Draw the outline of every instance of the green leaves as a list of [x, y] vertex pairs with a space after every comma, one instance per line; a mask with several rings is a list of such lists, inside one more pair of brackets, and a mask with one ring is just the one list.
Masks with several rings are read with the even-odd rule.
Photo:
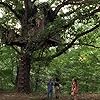
[[61, 73], [59, 75], [62, 85], [63, 83], [64, 90], [68, 92], [69, 94], [70, 90], [71, 82], [72, 78], [76, 77], [78, 80], [80, 91], [80, 93], [87, 92], [99, 92], [100, 90], [99, 88], [98, 90], [98, 88], [100, 84], [99, 78], [100, 76], [99, 72], [100, 68], [100, 65], [99, 60], [100, 62], [99, 55], [100, 57], [99, 52], [100, 49], [94, 49], [90, 47], [86, 48], [84, 45], [83, 47], [81, 47], [75, 50], [76, 49], [74, 49], [59, 57], [54, 60], [50, 63], [50, 67], [49, 70], [51, 71], [52, 75], [56, 75], [54, 74], [58, 73], [57, 70]]
[[1, 87], [0, 88], [3, 89], [12, 89], [10, 88], [14, 87], [13, 83], [15, 79], [16, 75], [16, 71], [15, 73], [17, 64], [16, 62], [17, 60], [16, 56], [16, 52], [11, 48], [7, 46], [1, 46], [0, 49], [0, 75], [1, 81], [0, 85]]

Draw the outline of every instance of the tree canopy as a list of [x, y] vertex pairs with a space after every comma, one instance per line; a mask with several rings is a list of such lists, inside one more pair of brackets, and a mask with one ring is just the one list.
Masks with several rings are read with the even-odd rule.
[[[1, 11], [2, 15], [0, 18], [0, 31], [1, 49], [5, 46], [9, 46], [12, 48], [10, 52], [14, 50], [15, 50], [14, 55], [18, 55], [18, 58], [17, 63], [19, 62], [18, 66], [16, 67], [17, 75], [15, 81], [18, 92], [24, 92], [28, 93], [31, 91], [30, 84], [30, 79], [31, 67], [33, 63], [36, 67], [35, 63], [37, 60], [40, 64], [38, 68], [39, 69], [36, 73], [37, 77], [38, 77], [39, 71], [41, 66], [40, 65], [44, 63], [46, 64], [51, 61], [57, 57], [74, 49], [78, 49], [83, 46], [89, 46], [95, 48], [99, 48], [100, 46], [98, 40], [99, 42], [100, 35], [99, 31], [100, 23], [100, 0], [48, 0], [45, 2], [41, 2], [38, 0], [0, 0], [0, 13]], [[82, 60], [87, 59], [83, 56], [85, 55], [80, 55], [80, 60]]]

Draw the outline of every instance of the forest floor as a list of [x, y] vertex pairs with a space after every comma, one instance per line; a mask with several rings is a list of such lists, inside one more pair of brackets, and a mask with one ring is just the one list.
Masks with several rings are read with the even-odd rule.
[[[27, 94], [29, 95], [24, 94], [12, 93], [0, 93], [0, 100], [47, 100], [47, 98], [46, 94]], [[82, 94], [78, 96], [78, 100], [100, 100], [100, 94]], [[62, 95], [62, 97], [61, 95], [59, 99], [56, 100], [72, 100], [70, 96], [68, 96]], [[53, 100], [55, 100], [54, 98]]]

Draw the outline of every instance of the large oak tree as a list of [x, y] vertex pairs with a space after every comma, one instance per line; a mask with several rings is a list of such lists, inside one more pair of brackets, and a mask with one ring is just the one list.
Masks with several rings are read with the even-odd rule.
[[[99, 11], [100, 13], [100, 1], [98, 0], [48, 0], [48, 2], [42, 2], [42, 3], [37, 0], [0, 0], [0, 7], [3, 11], [3, 15], [0, 19], [0, 29], [1, 43], [4, 44], [11, 46], [17, 51], [20, 56], [18, 69], [16, 81], [16, 88], [18, 92], [22, 92], [27, 93], [31, 92], [30, 84], [30, 80], [31, 60], [33, 59], [37, 61], [41, 60], [51, 60], [54, 58], [59, 56], [65, 52], [74, 45], [76, 44], [82, 44], [82, 40], [81, 43], [80, 43], [80, 39], [85, 36], [87, 35], [96, 29], [99, 28], [100, 24]], [[37, 57], [33, 57], [32, 53], [39, 50], [43, 50], [48, 49], [52, 46], [56, 48], [56, 52], [49, 56]], [[20, 23], [20, 28], [15, 26]]]

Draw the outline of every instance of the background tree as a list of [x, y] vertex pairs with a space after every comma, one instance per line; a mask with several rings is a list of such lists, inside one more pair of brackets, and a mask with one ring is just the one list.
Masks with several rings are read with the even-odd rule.
[[[3, 11], [3, 15], [1, 19], [0, 20], [1, 25], [0, 28], [1, 40], [2, 44], [5, 44], [13, 47], [17, 52], [20, 56], [19, 61], [19, 65], [17, 71], [17, 83], [16, 87], [18, 92], [23, 92], [27, 93], [31, 92], [30, 85], [30, 76], [31, 62], [32, 58], [35, 61], [51, 60], [54, 58], [59, 56], [65, 52], [70, 48], [75, 46], [75, 44], [79, 44], [77, 45], [83, 44], [92, 45], [93, 42], [89, 42], [85, 41], [86, 42], [81, 41], [81, 38], [87, 37], [87, 35], [96, 29], [99, 28], [100, 22], [99, 13], [100, 9], [99, 5], [100, 1], [98, 0], [70, 0], [60, 0], [62, 1], [56, 0], [49, 0], [51, 1], [41, 3], [36, 0], [20, 0], [22, 1], [14, 0], [4, 0], [6, 1], [0, 0], [0, 6]], [[44, 54], [41, 57], [33, 56], [33, 53], [40, 50], [44, 50]], [[49, 47], [55, 47], [55, 52], [54, 52], [47, 56], [45, 52], [51, 48]], [[18, 24], [20, 24], [20, 28], [18, 28]]]

